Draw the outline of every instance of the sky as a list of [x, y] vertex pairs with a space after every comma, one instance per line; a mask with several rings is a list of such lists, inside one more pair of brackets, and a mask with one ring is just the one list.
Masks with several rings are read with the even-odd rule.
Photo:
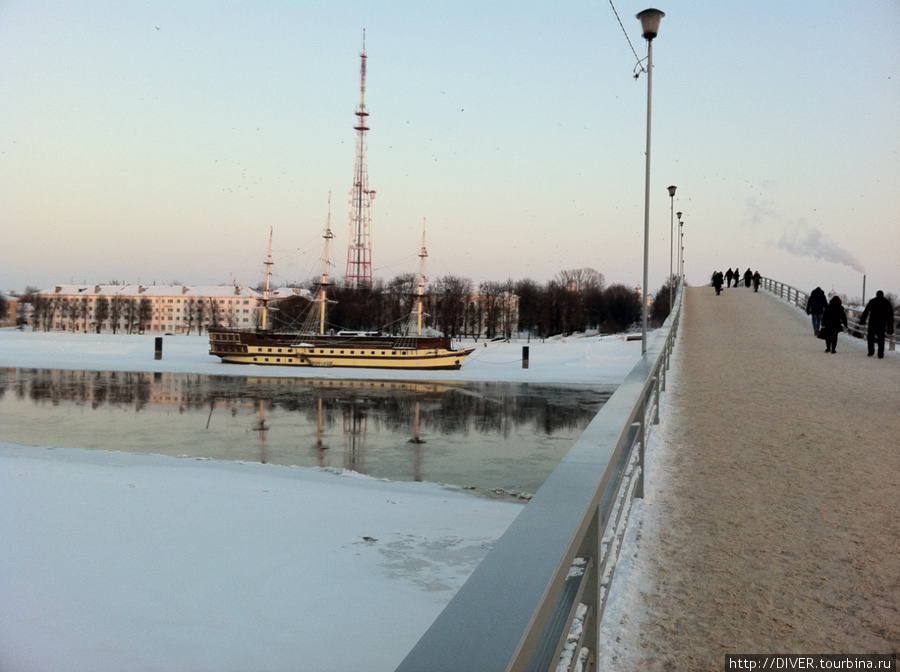
[[[342, 275], [346, 264], [363, 30], [367, 55], [368, 177], [376, 196], [372, 208], [372, 273], [385, 279], [417, 270], [423, 223], [428, 237], [428, 278], [458, 275], [475, 281], [549, 280], [562, 270], [593, 267], [610, 283], [642, 284], [648, 77], [637, 64], [648, 52], [635, 14], [647, 6], [621, 0], [606, 1], [294, 2], [158, 2], [0, 0], [0, 290], [73, 283], [258, 283], [272, 227], [276, 282], [299, 283], [321, 274], [322, 234], [331, 206], [333, 274]], [[880, 289], [900, 295], [900, 192], [894, 187], [900, 174], [900, 5], [895, 0], [718, 2], [699, 0], [667, 6], [653, 49], [649, 284], [651, 292], [663, 284], [674, 262], [672, 212], [683, 212], [685, 274], [690, 284], [704, 284], [714, 270], [751, 268], [806, 291], [818, 285], [854, 297]]]

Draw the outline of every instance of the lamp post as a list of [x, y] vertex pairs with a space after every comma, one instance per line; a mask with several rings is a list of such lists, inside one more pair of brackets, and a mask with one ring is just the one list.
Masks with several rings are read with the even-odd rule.
[[646, 9], [635, 16], [641, 21], [642, 29], [642, 35], [648, 42], [647, 72], [648, 76], [646, 148], [644, 223], [642, 307], [642, 355], [646, 353], [647, 346], [648, 272], [649, 240], [650, 169], [651, 129], [652, 71], [652, 40], [657, 36], [660, 22], [664, 14], [661, 10], [654, 9]]
[[667, 188], [670, 196], [670, 273], [668, 278], [668, 282], [670, 289], [670, 302], [669, 307], [671, 312], [674, 301], [673, 272], [674, 237], [674, 197], [677, 187], [672, 185]]
[[683, 231], [682, 212], [678, 212], [676, 215], [678, 219], [679, 229], [679, 238], [678, 269], [677, 274], [683, 287]]

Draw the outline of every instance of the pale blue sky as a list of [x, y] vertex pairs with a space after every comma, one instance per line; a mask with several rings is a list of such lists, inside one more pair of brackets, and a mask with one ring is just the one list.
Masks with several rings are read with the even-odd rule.
[[[423, 218], [427, 219], [430, 278], [452, 273], [477, 280], [548, 279], [564, 268], [594, 267], [611, 282], [639, 285], [642, 273], [646, 75], [633, 79], [636, 61], [608, 1], [245, 2], [81, 0], [0, 0], [0, 290], [74, 282], [217, 283], [258, 281], [270, 226], [274, 227], [276, 269], [282, 281], [304, 280], [318, 273], [328, 195], [331, 191], [336, 273], [344, 274], [362, 30], [367, 32], [370, 187], [378, 192], [373, 207], [373, 267], [380, 278], [415, 271]], [[684, 213], [687, 280], [698, 285], [715, 269], [749, 266], [807, 290], [817, 285], [859, 297], [865, 271], [868, 297], [878, 288], [900, 294], [900, 4], [897, 0], [693, 2], [655, 5], [666, 12], [654, 48], [650, 286], [655, 292], [669, 271], [670, 183], [678, 186], [673, 208]], [[640, 58], [647, 54], [635, 13], [651, 5], [615, 0], [615, 7]]]

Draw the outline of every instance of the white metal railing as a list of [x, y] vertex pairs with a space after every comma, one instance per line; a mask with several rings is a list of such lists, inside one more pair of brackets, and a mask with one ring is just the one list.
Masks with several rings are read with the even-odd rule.
[[[762, 278], [761, 287], [765, 290], [805, 311], [808, 299], [807, 293], [779, 281], [769, 278]], [[865, 340], [867, 336], [867, 324], [860, 324], [861, 311], [854, 308], [845, 307], [848, 319], [848, 326], [847, 331], [848, 335]], [[895, 350], [898, 335], [896, 329], [888, 338], [887, 346], [889, 350]]]
[[658, 424], [660, 394], [665, 390], [666, 376], [681, 314], [683, 288], [679, 288], [671, 315], [654, 334], [644, 355], [600, 410], [564, 458], [404, 660], [396, 672], [482, 672], [592, 669], [595, 665], [599, 626], [634, 496], [643, 497], [644, 450], [650, 424]]

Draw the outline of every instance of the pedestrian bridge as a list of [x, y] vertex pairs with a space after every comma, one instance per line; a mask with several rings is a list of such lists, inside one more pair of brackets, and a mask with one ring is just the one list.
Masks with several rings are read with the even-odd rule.
[[688, 288], [660, 423], [648, 447], [640, 536], [628, 552], [642, 556], [642, 562], [616, 575], [616, 595], [605, 616], [600, 669], [660, 669], [717, 669], [723, 669], [726, 653], [893, 653], [900, 647], [900, 355], [888, 350], [883, 360], [867, 357], [865, 341], [840, 335], [836, 354], [826, 354], [803, 311], [763, 290], [724, 289], [719, 297], [708, 287]]
[[398, 669], [413, 670], [723, 669], [728, 653], [897, 653], [900, 638], [900, 353], [888, 351], [884, 359], [866, 356], [865, 342], [841, 334], [836, 354], [826, 354], [807, 317], [778, 283], [766, 282], [759, 294], [748, 288], [726, 288], [718, 297], [712, 287], [686, 288], [672, 316], [654, 336], [644, 358]]

